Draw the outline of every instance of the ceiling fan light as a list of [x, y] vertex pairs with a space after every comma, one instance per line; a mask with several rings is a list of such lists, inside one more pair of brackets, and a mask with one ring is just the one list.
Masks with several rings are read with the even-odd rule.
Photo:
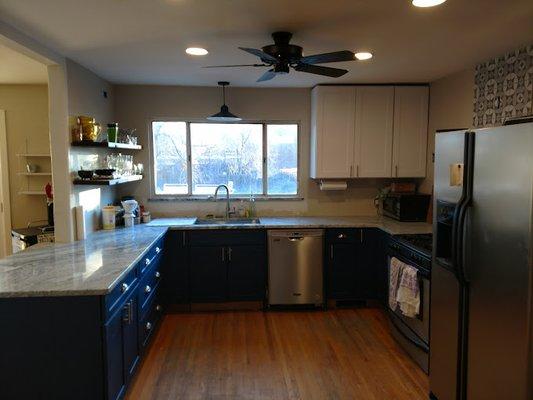
[[368, 60], [372, 58], [373, 57], [372, 53], [368, 52], [357, 52], [356, 54], [355, 52], [355, 57], [360, 61]]
[[197, 47], [190, 47], [185, 50], [185, 51], [187, 54], [197, 56], [203, 56], [208, 54], [208, 52], [206, 49]]
[[412, 0], [412, 4], [417, 7], [427, 8], [429, 7], [433, 7], [444, 3], [447, 0]]

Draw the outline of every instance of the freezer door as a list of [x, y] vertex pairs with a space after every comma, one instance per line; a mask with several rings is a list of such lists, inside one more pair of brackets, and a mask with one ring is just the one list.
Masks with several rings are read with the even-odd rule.
[[453, 216], [453, 209], [460, 199], [463, 191], [462, 174], [464, 163], [466, 136], [465, 131], [457, 132], [437, 133], [436, 138], [435, 158], [434, 217], [433, 224], [434, 228], [433, 259], [431, 277], [430, 351], [430, 391], [440, 400], [456, 400], [457, 382], [459, 338], [459, 309], [461, 288], [451, 261], [452, 225], [451, 218], [443, 217], [444, 213]]
[[467, 398], [472, 400], [533, 399], [531, 376], [532, 371], [528, 369], [530, 361], [531, 339], [532, 251], [532, 239], [533, 123], [492, 129], [484, 129], [476, 132], [473, 195], [473, 203], [468, 212], [465, 227], [465, 273], [469, 282]]

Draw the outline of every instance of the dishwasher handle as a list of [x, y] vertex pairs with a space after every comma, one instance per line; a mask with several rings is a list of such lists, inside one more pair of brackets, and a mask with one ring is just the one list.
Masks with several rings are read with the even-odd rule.
[[288, 237], [288, 240], [292, 242], [296, 242], [304, 240], [304, 237], [302, 236], [291, 236], [293, 237]]

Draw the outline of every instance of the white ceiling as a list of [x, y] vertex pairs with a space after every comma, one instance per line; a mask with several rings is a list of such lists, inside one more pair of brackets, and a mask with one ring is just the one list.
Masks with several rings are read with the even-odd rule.
[[[414, 8], [409, 0], [93, 0], [0, 0], [0, 18], [54, 49], [78, 62], [114, 83], [197, 85], [215, 85], [217, 80], [229, 80], [235, 86], [312, 86], [318, 83], [396, 82], [422, 82], [431, 81], [522, 45], [533, 43], [533, 0], [449, 0], [443, 5], [429, 9]], [[368, 50], [374, 53], [374, 59], [366, 62], [336, 63], [338, 67], [350, 69], [349, 73], [339, 79], [320, 77], [298, 72], [263, 83], [254, 82], [264, 72], [262, 68], [204, 69], [200, 66], [216, 64], [253, 63], [257, 61], [253, 56], [238, 50], [237, 46], [259, 48], [272, 42], [269, 34], [276, 30], [288, 30], [294, 33], [293, 43], [303, 45], [306, 55], [339, 50]], [[209, 50], [209, 56], [194, 58], [185, 54], [184, 49], [189, 46], [202, 46]]]
[[1, 44], [0, 45], [0, 84], [42, 84], [47, 83], [47, 70], [46, 66], [28, 57]]

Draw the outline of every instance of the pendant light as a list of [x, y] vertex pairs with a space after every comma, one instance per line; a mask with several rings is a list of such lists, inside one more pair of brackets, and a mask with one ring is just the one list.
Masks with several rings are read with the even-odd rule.
[[219, 112], [206, 118], [211, 121], [226, 122], [231, 122], [240, 121], [243, 119], [239, 117], [230, 112], [228, 107], [225, 103], [225, 87], [229, 85], [229, 82], [221, 81], [217, 84], [222, 87], [223, 97], [223, 104]]

